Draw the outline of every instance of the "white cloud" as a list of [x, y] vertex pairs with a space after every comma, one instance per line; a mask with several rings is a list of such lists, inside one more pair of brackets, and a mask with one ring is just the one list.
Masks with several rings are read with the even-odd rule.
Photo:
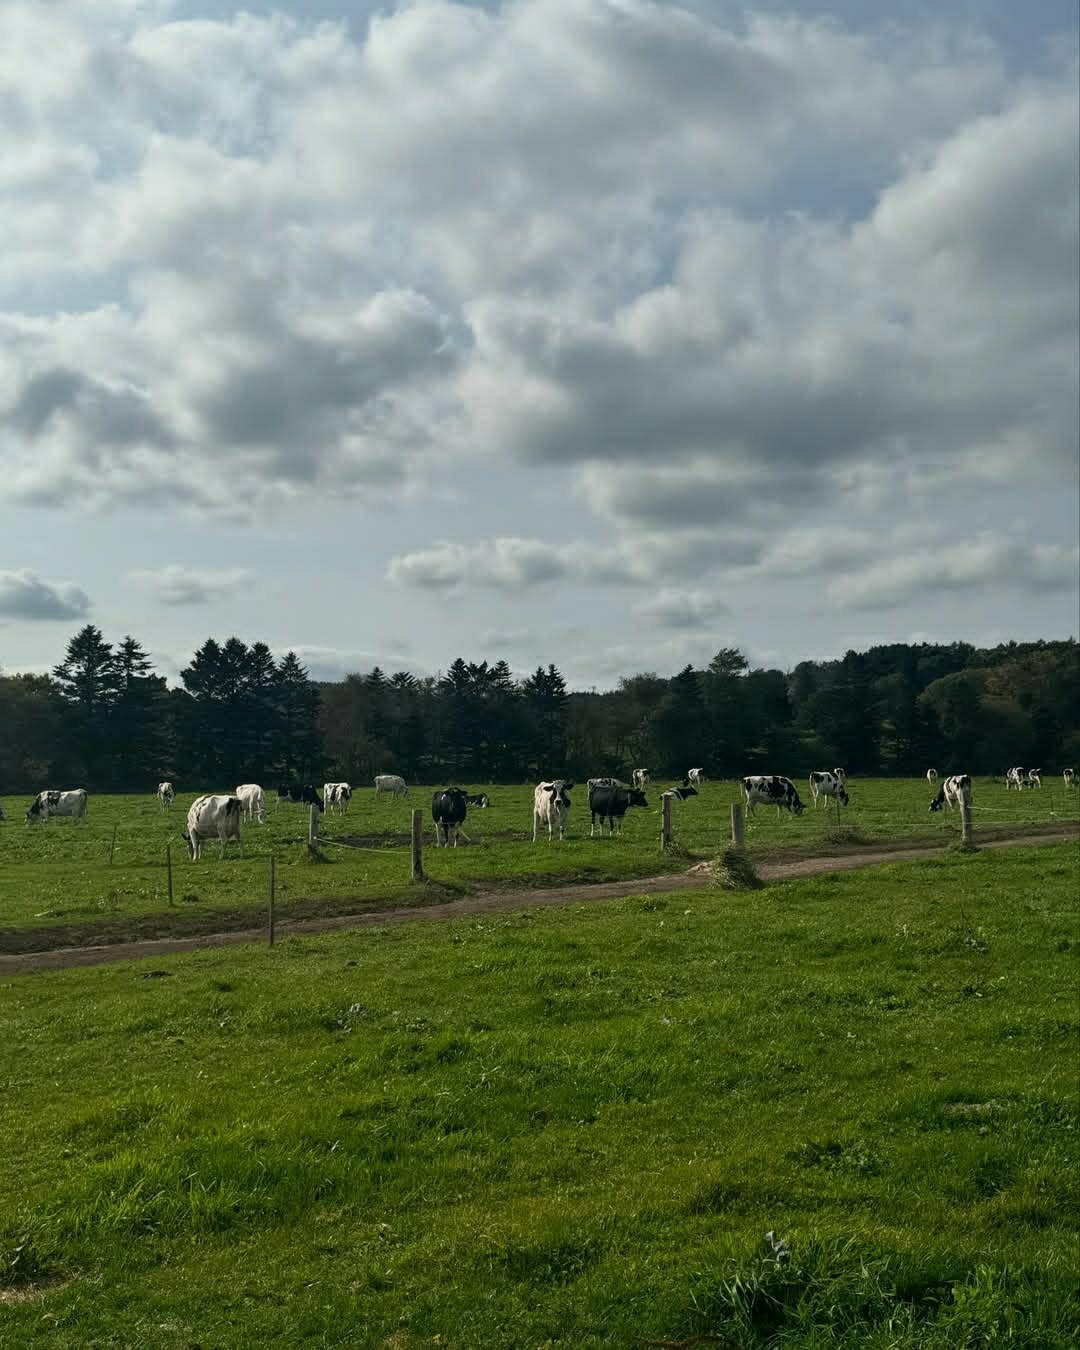
[[599, 549], [580, 544], [552, 544], [540, 540], [516, 537], [499, 537], [467, 545], [443, 540], [433, 547], [393, 557], [387, 566], [387, 578], [392, 582], [420, 589], [443, 591], [467, 587], [487, 587], [512, 591], [572, 578], [597, 584], [632, 584], [644, 578], [639, 568], [625, 550]]
[[0, 570], [0, 618], [37, 621], [42, 620], [67, 620], [81, 618], [90, 610], [90, 599], [84, 591], [72, 583], [46, 581], [27, 569], [11, 571]]
[[132, 580], [142, 588], [150, 592], [158, 603], [168, 606], [203, 605], [234, 596], [239, 588], [248, 589], [254, 578], [253, 571], [243, 568], [231, 568], [212, 570], [193, 569], [177, 564], [171, 564], [157, 569], [136, 569], [129, 574]]

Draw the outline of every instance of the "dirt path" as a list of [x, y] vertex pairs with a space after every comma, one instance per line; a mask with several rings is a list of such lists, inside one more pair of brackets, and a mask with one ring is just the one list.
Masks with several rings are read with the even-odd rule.
[[[642, 894], [656, 894], [698, 889], [708, 885], [707, 864], [698, 864], [688, 872], [594, 884], [580, 884], [541, 890], [496, 891], [426, 907], [402, 907], [359, 914], [279, 922], [275, 931], [281, 937], [316, 934], [375, 925], [432, 921], [516, 909], [590, 902]], [[226, 945], [265, 941], [265, 928], [173, 938], [164, 938], [0, 956], [0, 975], [98, 965], [139, 958], [164, 956]], [[813, 857], [785, 863], [760, 863], [756, 869], [764, 881], [779, 881], [824, 873], [854, 870], [886, 863], [932, 857], [945, 851], [941, 846], [867, 851], [849, 855]], [[1080, 836], [1070, 832], [1022, 836], [988, 841], [980, 846], [981, 850], [1076, 841]]]

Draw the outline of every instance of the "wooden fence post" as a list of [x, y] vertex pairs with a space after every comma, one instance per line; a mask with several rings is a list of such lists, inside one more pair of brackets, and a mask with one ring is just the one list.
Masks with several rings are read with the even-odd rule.
[[744, 804], [735, 801], [731, 806], [731, 832], [732, 844], [737, 848], [743, 848], [745, 841], [745, 827]]
[[171, 861], [171, 846], [166, 844], [166, 861], [167, 883], [168, 903], [169, 907], [173, 907], [174, 900], [173, 893], [173, 885]]
[[117, 833], [117, 825], [114, 824], [110, 848], [109, 863], [110, 867], [112, 865]]
[[662, 806], [662, 817], [661, 847], [664, 852], [671, 847], [672, 840], [671, 819], [671, 798], [663, 794], [661, 798]]
[[273, 947], [275, 938], [275, 860], [272, 855], [269, 860], [268, 918], [268, 945]]
[[318, 807], [312, 804], [309, 809], [309, 835], [308, 842], [310, 847], [314, 848], [317, 842], [318, 836]]
[[962, 798], [960, 804], [961, 828], [961, 841], [964, 846], [972, 846], [972, 815], [970, 802]]
[[424, 875], [422, 865], [422, 813], [421, 809], [413, 808], [411, 815], [411, 845], [410, 876], [411, 880], [424, 880]]

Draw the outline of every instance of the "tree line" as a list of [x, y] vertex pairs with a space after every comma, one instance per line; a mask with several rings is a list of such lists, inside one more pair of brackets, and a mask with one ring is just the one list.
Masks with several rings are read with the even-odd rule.
[[768, 770], [801, 777], [812, 769], [841, 766], [854, 775], [922, 775], [930, 765], [942, 772], [1000, 773], [1012, 763], [1051, 768], [1080, 764], [1080, 650], [1074, 639], [978, 648], [966, 643], [882, 645], [835, 660], [801, 662], [791, 670], [752, 668], [737, 647], [722, 647], [704, 670], [687, 666], [669, 678], [650, 671], [629, 675], [607, 692], [571, 691], [554, 663], [516, 679], [506, 662], [456, 660], [435, 678], [376, 669], [331, 683], [314, 683], [294, 652], [276, 659], [266, 643], [207, 639], [170, 689], [137, 639], [127, 636], [114, 646], [91, 624], [70, 639], [62, 662], [48, 675], [0, 675], [0, 793], [76, 784], [98, 791], [146, 791], [164, 777], [184, 788], [336, 778], [362, 784], [384, 771], [427, 783], [525, 781], [553, 775], [626, 774], [637, 765], [674, 780], [696, 765], [715, 778]]

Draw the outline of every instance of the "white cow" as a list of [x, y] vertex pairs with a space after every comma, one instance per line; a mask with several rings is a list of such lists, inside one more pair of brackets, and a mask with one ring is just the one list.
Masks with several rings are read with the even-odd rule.
[[162, 810], [166, 810], [172, 806], [175, 799], [175, 792], [172, 783], [167, 780], [158, 784], [157, 791], [157, 797], [159, 801], [159, 805]]
[[573, 782], [562, 780], [549, 780], [536, 785], [534, 793], [533, 842], [537, 839], [538, 831], [541, 824], [547, 824], [549, 840], [551, 842], [554, 826], [558, 827], [560, 841], [565, 839], [565, 824], [571, 801], [568, 790], [574, 786]]
[[687, 784], [697, 787], [701, 786], [705, 780], [704, 769], [702, 767], [688, 769], [687, 778]]
[[235, 791], [235, 796], [240, 800], [244, 816], [249, 820], [256, 820], [260, 823], [265, 822], [266, 806], [264, 789], [259, 784], [244, 784], [238, 786]]
[[1017, 766], [1010, 768], [1006, 771], [1006, 789], [1009, 790], [1014, 788], [1018, 791], [1022, 791], [1027, 781], [1027, 772], [1025, 768]]
[[632, 771], [632, 786], [636, 788], [642, 789], [648, 784], [650, 775], [649, 770], [645, 768], [637, 768]]
[[199, 860], [203, 841], [217, 837], [219, 841], [220, 849], [219, 857], [223, 860], [226, 840], [234, 838], [240, 846], [240, 854], [243, 858], [241, 831], [242, 803], [237, 796], [217, 795], [203, 795], [193, 802], [187, 813], [187, 829], [182, 836], [188, 845], [192, 860]]
[[384, 792], [397, 796], [409, 797], [409, 790], [403, 778], [399, 775], [383, 774], [374, 777], [376, 799]]
[[65, 791], [47, 790], [38, 793], [26, 814], [26, 823], [46, 823], [51, 816], [66, 816], [76, 820], [85, 820], [87, 813], [87, 792], [83, 789]]
[[1071, 787], [1075, 785], [1077, 781], [1077, 774], [1075, 769], [1069, 768], [1063, 770], [1063, 778], [1065, 787]]
[[938, 776], [937, 769], [931, 768], [926, 771], [926, 779], [928, 784], [932, 786], [937, 780]]
[[324, 784], [324, 805], [326, 809], [332, 812], [337, 808], [346, 813], [352, 796], [351, 787], [347, 782], [329, 782]]

